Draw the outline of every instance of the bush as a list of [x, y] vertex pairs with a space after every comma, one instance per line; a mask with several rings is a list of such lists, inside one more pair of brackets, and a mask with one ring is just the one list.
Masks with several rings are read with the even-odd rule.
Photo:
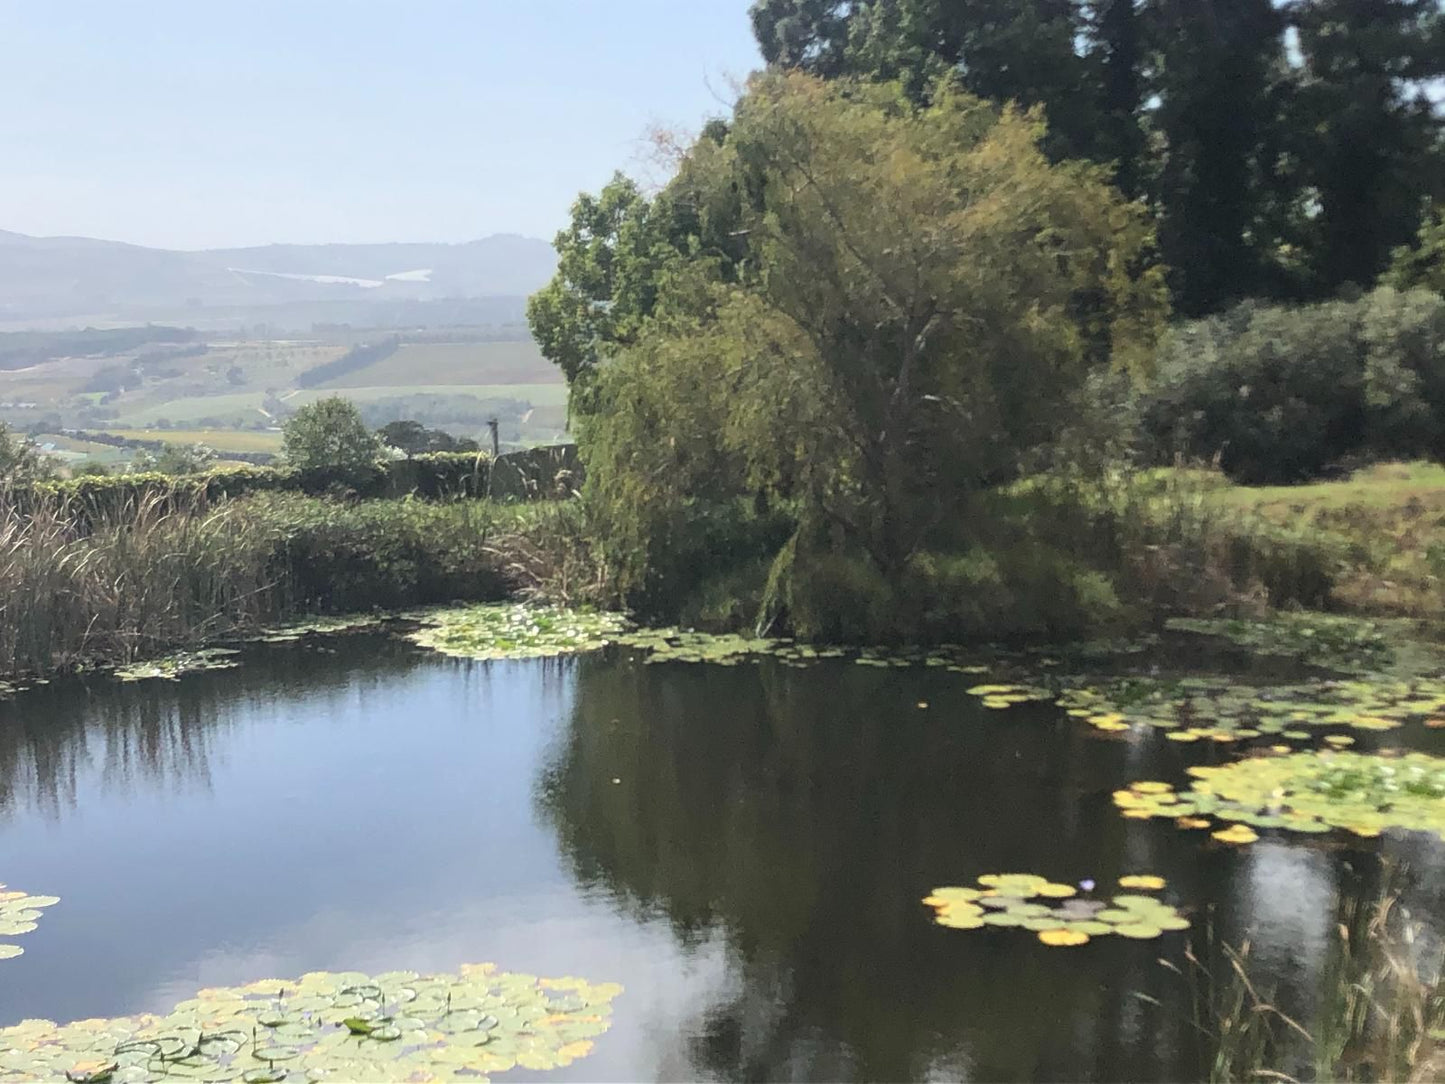
[[1352, 461], [1445, 454], [1445, 299], [1425, 291], [1400, 292], [1384, 286], [1360, 300], [1293, 308], [1243, 305], [1226, 314], [1181, 326], [1163, 347], [1154, 380], [1139, 396], [1136, 406], [1145, 456], [1154, 463], [1167, 463], [1178, 457], [1215, 461], [1232, 479], [1249, 484], [1300, 482]]
[[[15, 486], [0, 493], [0, 504], [31, 512], [48, 505], [64, 507], [68, 515], [84, 519], [118, 515], [142, 501], [157, 497], [172, 507], [183, 507], [256, 493], [285, 492], [312, 495], [344, 493], [350, 497], [365, 499], [397, 498], [409, 495], [428, 499], [481, 498], [489, 495], [491, 464], [488, 457], [470, 453], [433, 453], [406, 460], [374, 464], [363, 472], [324, 468], [301, 470], [289, 467], [232, 467], [176, 476], [153, 471], [109, 476], [84, 475], [64, 481], [48, 481]], [[541, 458], [541, 448], [530, 457]]]
[[283, 455], [288, 464], [301, 470], [334, 470], [346, 475], [364, 476], [376, 463], [382, 452], [381, 441], [366, 425], [355, 405], [342, 397], [332, 396], [301, 407], [283, 426]]

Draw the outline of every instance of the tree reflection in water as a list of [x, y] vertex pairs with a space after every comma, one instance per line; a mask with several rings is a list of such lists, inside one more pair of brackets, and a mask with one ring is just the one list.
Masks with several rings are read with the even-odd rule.
[[[935, 884], [965, 883], [989, 871], [1038, 871], [1058, 880], [1098, 879], [1101, 889], [1123, 873], [1149, 871], [1168, 877], [1175, 898], [1211, 914], [1221, 941], [1238, 940], [1253, 926], [1273, 939], [1262, 960], [1281, 1003], [1307, 1010], [1327, 945], [1318, 935], [1333, 915], [1342, 859], [1322, 851], [1285, 863], [1267, 848], [1254, 852], [1213, 847], [1198, 836], [1117, 817], [1108, 796], [1125, 778], [1176, 777], [1190, 760], [1168, 741], [1134, 747], [1105, 739], [1041, 706], [989, 713], [947, 675], [832, 665], [796, 671], [770, 663], [732, 668], [611, 663], [597, 658], [580, 666], [572, 723], [543, 776], [539, 799], [578, 881], [638, 919], [667, 921], [683, 946], [725, 939], [734, 988], [697, 1022], [691, 1045], [694, 1073], [731, 1079], [1178, 1079], [1194, 1076], [1198, 1049], [1186, 1020], [1181, 985], [1156, 959], [1183, 957], [1184, 933], [1155, 942], [1093, 943], [1081, 949], [1046, 949], [1019, 930], [950, 931], [931, 926], [918, 898]], [[1260, 893], [1261, 880], [1273, 886], [1272, 913]], [[1354, 891], [1373, 888], [1355, 876]]]

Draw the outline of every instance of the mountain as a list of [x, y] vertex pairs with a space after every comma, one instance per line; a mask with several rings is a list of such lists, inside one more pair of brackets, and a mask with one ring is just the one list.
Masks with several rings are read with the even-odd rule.
[[386, 244], [273, 245], [253, 248], [175, 251], [80, 237], [34, 237], [0, 230], [0, 321], [12, 327], [30, 323], [182, 322], [190, 325], [267, 320], [269, 314], [345, 311], [349, 320], [370, 310], [397, 311], [400, 303], [479, 298], [514, 299], [504, 309], [520, 311], [518, 300], [543, 285], [554, 271], [555, 255], [545, 241], [513, 235], [499, 235], [461, 244], [392, 243]]

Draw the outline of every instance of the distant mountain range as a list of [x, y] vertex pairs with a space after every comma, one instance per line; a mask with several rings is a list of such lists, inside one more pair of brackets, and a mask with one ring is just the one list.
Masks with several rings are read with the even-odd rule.
[[34, 237], [0, 230], [0, 323], [10, 326], [147, 321], [201, 325], [267, 319], [267, 313], [287, 313], [286, 320], [323, 319], [334, 310], [353, 322], [373, 310], [380, 313], [415, 310], [417, 302], [484, 298], [513, 300], [496, 311], [520, 314], [520, 300], [548, 281], [555, 267], [555, 253], [543, 240], [503, 234], [461, 244], [373, 244], [287, 245], [196, 251], [172, 251], [80, 237]]

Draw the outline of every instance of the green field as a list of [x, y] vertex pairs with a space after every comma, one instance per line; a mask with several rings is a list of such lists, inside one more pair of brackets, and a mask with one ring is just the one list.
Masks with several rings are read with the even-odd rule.
[[282, 445], [282, 434], [277, 430], [181, 429], [108, 429], [109, 433], [126, 439], [164, 442], [178, 444], [203, 444], [219, 452], [268, 453], [278, 453]]
[[442, 343], [403, 344], [393, 355], [365, 368], [337, 378], [323, 386], [327, 389], [361, 389], [387, 386], [412, 390], [430, 390], [435, 386], [509, 385], [563, 384], [561, 371], [544, 358], [533, 342], [478, 342], [464, 344]]

